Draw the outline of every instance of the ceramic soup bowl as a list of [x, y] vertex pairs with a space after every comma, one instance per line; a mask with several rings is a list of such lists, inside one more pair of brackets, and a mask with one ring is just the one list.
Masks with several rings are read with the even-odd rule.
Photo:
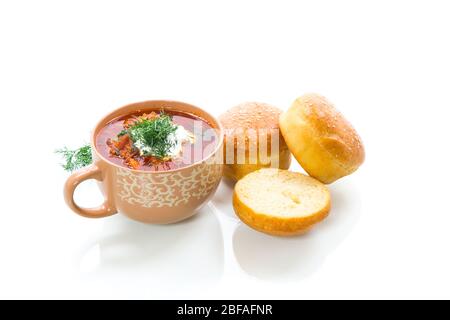
[[[222, 176], [223, 164], [217, 159], [222, 159], [223, 137], [223, 130], [218, 120], [202, 109], [186, 103], [173, 101], [155, 100], [130, 104], [113, 111], [102, 119], [95, 128], [91, 137], [93, 164], [74, 173], [67, 179], [64, 190], [66, 204], [75, 212], [85, 217], [98, 218], [109, 216], [119, 212], [132, 219], [147, 223], [164, 224], [178, 222], [195, 214], [201, 206], [207, 202], [216, 190]], [[183, 113], [195, 116], [207, 122], [216, 134], [215, 139], [215, 144], [211, 149], [210, 153], [182, 167], [155, 171], [135, 170], [117, 163], [100, 152], [97, 138], [100, 131], [115, 119], [132, 114], [155, 111], [162, 109], [169, 112]], [[104, 196], [104, 202], [101, 206], [94, 208], [85, 208], [78, 205], [74, 200], [74, 191], [79, 184], [88, 178], [97, 180]]]

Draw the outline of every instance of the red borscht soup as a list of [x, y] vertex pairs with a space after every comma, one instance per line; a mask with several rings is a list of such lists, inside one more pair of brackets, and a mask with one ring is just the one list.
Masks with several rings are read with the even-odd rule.
[[218, 131], [206, 121], [195, 115], [186, 113], [162, 110], [141, 112], [132, 114], [112, 120], [103, 128], [99, 132], [96, 137], [96, 146], [101, 155], [113, 163], [126, 168], [147, 171], [165, 171], [185, 167], [206, 158], [215, 150], [218, 142]]

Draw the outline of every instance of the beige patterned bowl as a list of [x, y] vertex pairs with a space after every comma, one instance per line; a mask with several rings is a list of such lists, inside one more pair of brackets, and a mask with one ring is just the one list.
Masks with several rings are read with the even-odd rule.
[[[112, 112], [102, 119], [95, 128], [91, 137], [93, 164], [74, 173], [67, 179], [64, 190], [65, 201], [72, 210], [83, 216], [93, 218], [105, 217], [119, 212], [132, 219], [147, 223], [164, 224], [177, 222], [194, 215], [199, 208], [208, 201], [215, 191], [221, 179], [223, 167], [222, 162], [223, 130], [219, 122], [212, 116], [198, 107], [182, 102], [159, 100], [154, 100], [127, 105]], [[143, 112], [163, 109], [194, 114], [209, 122], [218, 133], [218, 142], [213, 152], [203, 160], [178, 169], [156, 172], [135, 170], [119, 166], [111, 162], [100, 154], [95, 145], [95, 140], [98, 133], [107, 123], [116, 118], [138, 111]], [[96, 208], [83, 208], [77, 205], [73, 198], [74, 192], [79, 183], [88, 179], [97, 179], [105, 198], [104, 204]]]

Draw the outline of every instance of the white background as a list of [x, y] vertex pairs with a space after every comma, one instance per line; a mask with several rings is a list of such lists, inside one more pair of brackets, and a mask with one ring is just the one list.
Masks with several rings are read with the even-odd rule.
[[[1, 1], [0, 6], [0, 107], [1, 111], [0, 204], [0, 298], [450, 298], [450, 254], [449, 163], [450, 8], [447, 1], [270, 1]], [[63, 203], [62, 187], [67, 175], [59, 166], [53, 149], [66, 145], [73, 148], [88, 140], [95, 123], [110, 110], [131, 102], [152, 99], [175, 99], [198, 105], [216, 115], [243, 101], [264, 101], [286, 110], [295, 98], [310, 91], [326, 95], [356, 127], [365, 142], [367, 161], [355, 174], [331, 185], [334, 206], [328, 219], [304, 237], [286, 239], [270, 237], [251, 230], [234, 218], [230, 203], [231, 186], [223, 182], [211, 203], [194, 219], [172, 226], [151, 226], [133, 222], [118, 215], [95, 221], [74, 215]], [[76, 198], [85, 205], [96, 205], [102, 200], [94, 182], [82, 184]]]

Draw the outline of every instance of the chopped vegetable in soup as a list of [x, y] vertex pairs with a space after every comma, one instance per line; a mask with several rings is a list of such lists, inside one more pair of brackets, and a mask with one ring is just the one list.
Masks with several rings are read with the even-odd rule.
[[[114, 120], [109, 123], [97, 135], [96, 143], [100, 153], [114, 163], [133, 169], [152, 171], [177, 169], [202, 159], [208, 155], [203, 154], [205, 150], [212, 150], [217, 142], [217, 133], [206, 121], [190, 114], [171, 112], [153, 112], [136, 114]], [[197, 157], [200, 152], [200, 158]]]

